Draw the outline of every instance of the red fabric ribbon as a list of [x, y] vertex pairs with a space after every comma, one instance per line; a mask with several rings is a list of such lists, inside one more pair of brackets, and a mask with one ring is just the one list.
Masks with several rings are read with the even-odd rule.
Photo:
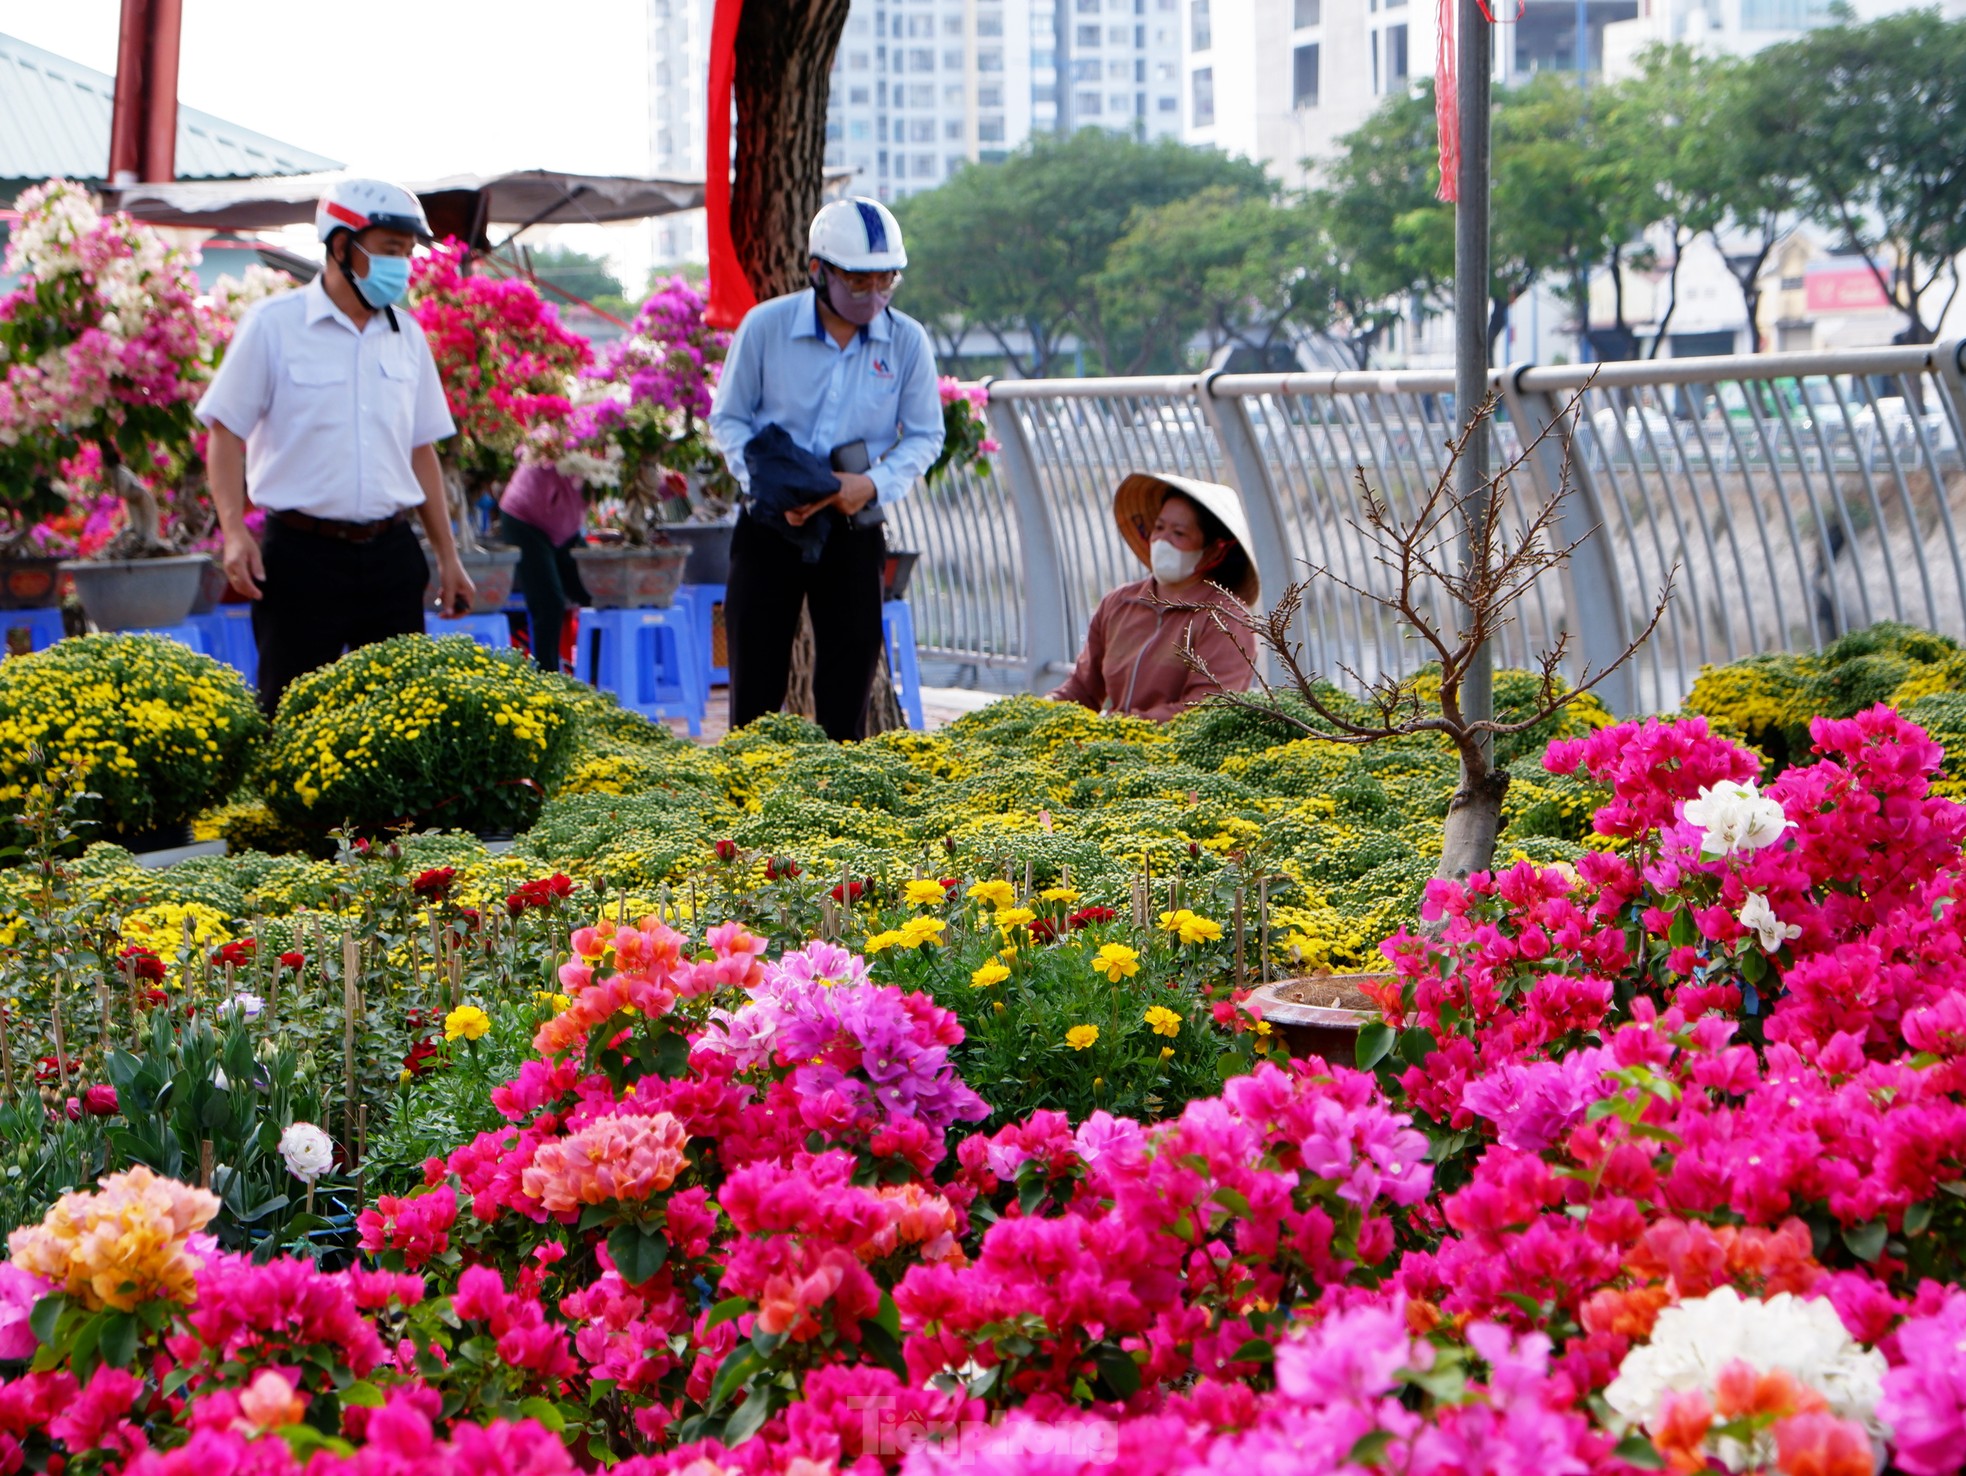
[[[1440, 179], [1436, 198], [1449, 203], [1458, 201], [1458, 173], [1460, 158], [1456, 17], [1458, 8], [1457, 0], [1439, 0], [1437, 17], [1436, 108]], [[1496, 16], [1487, 0], [1475, 0], [1483, 17], [1489, 24], [1497, 24]], [[1526, 0], [1520, 0], [1511, 23], [1520, 21], [1526, 11]]]
[[1458, 201], [1458, 175], [1460, 148], [1458, 121], [1458, 94], [1456, 52], [1456, 23], [1457, 0], [1438, 0], [1436, 82], [1435, 95], [1439, 172], [1438, 199], [1449, 203]]
[[736, 39], [743, 0], [716, 0], [712, 29], [707, 92], [705, 201], [709, 264], [709, 292], [704, 318], [713, 327], [734, 330], [757, 301], [738, 258], [731, 231], [731, 123]]

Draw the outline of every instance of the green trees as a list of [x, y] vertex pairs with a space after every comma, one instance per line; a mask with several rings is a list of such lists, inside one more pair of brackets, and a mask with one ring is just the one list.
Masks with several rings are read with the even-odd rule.
[[[907, 199], [897, 209], [909, 247], [908, 309], [934, 325], [945, 350], [969, 331], [993, 342], [1016, 374], [1055, 374], [1061, 341], [1076, 335], [1093, 361], [1114, 372], [1156, 366], [1169, 350], [1164, 334], [1152, 331], [1157, 311], [1151, 304], [1129, 305], [1111, 318], [1112, 300], [1102, 303], [1098, 284], [1112, 248], [1143, 213], [1213, 190], [1221, 201], [1268, 197], [1273, 186], [1259, 165], [1165, 140], [1150, 145], [1092, 129], [1064, 137], [1041, 134], [1000, 165], [963, 169], [940, 188]], [[1028, 333], [1029, 348], [1020, 348], [1017, 335]]]
[[[1594, 357], [1656, 356], [1674, 321], [1686, 248], [1704, 235], [1719, 249], [1738, 286], [1748, 323], [1758, 323], [1761, 285], [1777, 245], [1800, 225], [1812, 225], [1833, 247], [1862, 257], [1905, 320], [1904, 340], [1929, 342], [1958, 293], [1966, 233], [1966, 23], [1915, 10], [1859, 24], [1850, 17], [1745, 59], [1654, 47], [1631, 78], [1581, 89], [1568, 74], [1543, 73], [1495, 95], [1490, 353], [1516, 300], [1540, 282], [1555, 285], [1581, 325], [1589, 321], [1593, 281], [1609, 291], [1611, 325], [1592, 333]], [[1076, 339], [1089, 370], [1116, 374], [1177, 371], [1228, 345], [1266, 353], [1306, 333], [1326, 337], [1364, 368], [1401, 316], [1444, 313], [1451, 295], [1453, 207], [1440, 201], [1432, 89], [1424, 82], [1387, 100], [1318, 167], [1315, 189], [1284, 193], [1253, 164], [1166, 142], [1149, 145], [1097, 132], [1037, 139], [1001, 166], [975, 167], [901, 206], [912, 258], [908, 306], [933, 324], [946, 350], [966, 334], [994, 344], [1014, 374], [1060, 373], [1060, 346]], [[1631, 268], [1660, 272], [1658, 301], [1647, 322], [1629, 322], [1624, 288]]]

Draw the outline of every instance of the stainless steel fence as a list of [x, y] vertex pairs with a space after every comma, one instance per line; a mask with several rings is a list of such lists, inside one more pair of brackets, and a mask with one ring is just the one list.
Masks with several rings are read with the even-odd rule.
[[[1672, 709], [1703, 665], [1762, 651], [1811, 649], [1879, 619], [1899, 619], [1966, 639], [1966, 574], [1956, 524], [1966, 520], [1966, 379], [1959, 342], [1926, 347], [1494, 370], [1492, 452], [1498, 467], [1558, 421], [1514, 479], [1513, 515], [1524, 516], [1568, 484], [1562, 531], [1582, 544], [1563, 573], [1534, 589], [1500, 644], [1504, 664], [1524, 665], [1561, 632], [1569, 632], [1575, 669], [1608, 661], [1642, 625], [1669, 570], [1677, 583], [1666, 617], [1637, 660], [1599, 690], [1619, 712]], [[1443, 472], [1455, 419], [1449, 373], [1400, 371], [992, 382], [988, 415], [1002, 449], [988, 475], [963, 474], [896, 505], [891, 539], [923, 552], [911, 593], [924, 654], [1013, 669], [1040, 690], [1071, 662], [1101, 594], [1140, 573], [1110, 517], [1111, 490], [1129, 470], [1158, 469], [1232, 483], [1243, 493], [1267, 598], [1318, 566], [1371, 590], [1384, 578], [1357, 526], [1360, 476], [1402, 512]], [[1326, 579], [1311, 582], [1299, 631], [1310, 665], [1344, 683], [1406, 668], [1422, 658], [1379, 608]]]

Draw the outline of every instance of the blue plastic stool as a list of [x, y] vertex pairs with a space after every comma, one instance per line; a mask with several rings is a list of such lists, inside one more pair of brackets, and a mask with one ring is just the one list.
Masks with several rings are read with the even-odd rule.
[[251, 606], [246, 604], [222, 604], [205, 614], [191, 616], [189, 623], [199, 630], [208, 654], [239, 671], [248, 685], [256, 685], [258, 653], [256, 640], [251, 622]]
[[4, 633], [17, 629], [27, 629], [30, 639], [30, 651], [41, 651], [65, 636], [62, 610], [58, 607], [43, 607], [0, 612], [0, 650], [4, 650]]
[[581, 609], [574, 658], [574, 675], [612, 693], [624, 707], [653, 718], [685, 717], [691, 737], [699, 736], [707, 707], [707, 691], [691, 605], [682, 603], [663, 609]]
[[204, 634], [192, 620], [187, 619], [184, 623], [169, 627], [139, 628], [126, 630], [118, 633], [129, 635], [152, 635], [174, 640], [200, 654], [209, 655], [215, 654], [207, 647]]
[[887, 600], [882, 607], [883, 634], [887, 651], [889, 671], [897, 688], [900, 704], [911, 728], [917, 731], [926, 730], [921, 695], [921, 683], [912, 614], [907, 600]]
[[686, 584], [679, 587], [677, 600], [690, 606], [697, 633], [697, 646], [705, 690], [718, 685], [728, 685], [730, 679], [728, 665], [718, 666], [714, 664], [715, 625], [716, 608], [726, 601], [726, 586], [719, 584]]
[[425, 612], [425, 630], [429, 636], [468, 635], [479, 645], [494, 649], [508, 649], [512, 646], [510, 624], [505, 614], [498, 612], [444, 618], [434, 610]]

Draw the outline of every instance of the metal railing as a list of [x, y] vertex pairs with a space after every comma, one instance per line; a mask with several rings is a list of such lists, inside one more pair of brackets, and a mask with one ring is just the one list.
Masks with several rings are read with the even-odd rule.
[[[1607, 662], [1644, 623], [1669, 570], [1676, 590], [1659, 628], [1637, 659], [1599, 690], [1616, 712], [1672, 709], [1703, 666], [1765, 651], [1817, 649], [1840, 634], [1888, 617], [1966, 638], [1966, 574], [1957, 525], [1965, 520], [1966, 342], [1878, 350], [1496, 369], [1489, 380], [1500, 404], [1489, 430], [1498, 467], [1560, 420], [1521, 466], [1510, 507], [1520, 517], [1569, 484], [1561, 533], [1582, 543], [1563, 572], [1537, 585], [1498, 644], [1501, 663], [1520, 666], [1566, 631], [1575, 669]], [[1014, 669], [1040, 691], [1071, 663], [1102, 593], [1142, 573], [1112, 523], [1110, 494], [1127, 471], [1156, 469], [1230, 483], [1244, 496], [1266, 599], [1319, 566], [1369, 590], [1384, 578], [1357, 527], [1360, 475], [1401, 512], [1442, 474], [1456, 416], [1445, 370], [991, 382], [988, 418], [1002, 449], [988, 475], [960, 474], [895, 506], [890, 540], [922, 551], [910, 594], [925, 655]], [[1309, 665], [1341, 682], [1409, 668], [1422, 657], [1381, 610], [1328, 579], [1309, 589], [1300, 629]]]

